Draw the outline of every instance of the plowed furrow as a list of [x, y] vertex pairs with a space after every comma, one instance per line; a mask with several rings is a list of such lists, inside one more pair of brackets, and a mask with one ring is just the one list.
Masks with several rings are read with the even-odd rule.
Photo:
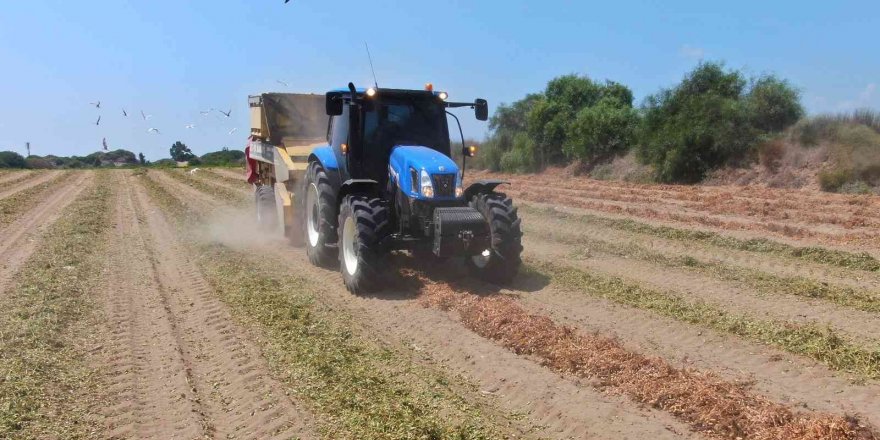
[[775, 256], [684, 241], [672, 240], [646, 234], [616, 230], [585, 220], [568, 219], [531, 209], [520, 209], [519, 214], [525, 226], [539, 235], [553, 235], [553, 239], [575, 244], [582, 240], [621, 244], [637, 243], [641, 247], [670, 257], [681, 258], [690, 257], [705, 261], [716, 262], [734, 267], [748, 268], [783, 277], [802, 277], [822, 282], [870, 291], [880, 291], [880, 275], [867, 271], [855, 271], [793, 258]]
[[40, 236], [47, 226], [57, 220], [61, 212], [82, 190], [93, 177], [91, 173], [87, 174], [83, 173], [69, 184], [60, 186], [59, 190], [49, 194], [47, 198], [15, 221], [0, 230], [0, 269], [0, 294], [3, 293], [10, 278], [31, 254], [38, 244]]
[[48, 171], [50, 172], [36, 173], [33, 177], [29, 177], [24, 180], [0, 187], [0, 199], [2, 199], [29, 188], [49, 181], [61, 174], [61, 171]]
[[208, 432], [220, 438], [310, 438], [314, 436], [308, 428], [310, 417], [307, 412], [293, 404], [281, 391], [281, 387], [269, 374], [268, 367], [248, 338], [235, 324], [228, 312], [215, 296], [194, 264], [186, 256], [186, 251], [176, 239], [172, 230], [141, 188], [137, 186], [135, 199], [144, 219], [150, 255], [154, 262], [155, 283], [176, 328], [175, 334], [190, 382], [202, 408]]
[[13, 171], [11, 172], [3, 172], [0, 176], [0, 186], [8, 186], [28, 178], [34, 173], [31, 171]]

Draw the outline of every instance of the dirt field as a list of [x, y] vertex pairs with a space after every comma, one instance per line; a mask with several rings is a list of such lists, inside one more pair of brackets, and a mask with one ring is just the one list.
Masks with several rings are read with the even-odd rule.
[[[394, 254], [385, 290], [367, 297], [347, 293], [337, 269], [312, 267], [303, 251], [254, 231], [251, 190], [236, 171], [204, 168], [192, 176], [179, 170], [36, 171], [3, 173], [0, 182], [0, 438], [325, 438], [329, 439], [644, 438], [877, 439], [880, 429], [880, 198], [749, 187], [683, 187], [595, 181], [551, 173], [535, 176], [501, 176], [512, 184], [501, 188], [515, 199], [524, 228], [524, 269], [512, 285], [504, 288], [473, 280], [457, 261], [439, 266]], [[500, 177], [473, 172], [468, 179]]]

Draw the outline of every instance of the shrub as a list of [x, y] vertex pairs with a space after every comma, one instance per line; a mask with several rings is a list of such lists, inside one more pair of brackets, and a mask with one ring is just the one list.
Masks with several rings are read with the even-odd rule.
[[782, 160], [785, 154], [785, 143], [780, 139], [776, 138], [760, 143], [757, 149], [759, 163], [769, 171], [776, 171], [781, 165]]
[[803, 116], [804, 111], [800, 101], [800, 93], [786, 81], [771, 75], [761, 77], [754, 81], [746, 98], [746, 102], [753, 127], [764, 132], [779, 132], [797, 122]]
[[25, 159], [27, 168], [36, 169], [47, 169], [54, 168], [54, 164], [48, 159], [37, 156], [30, 156]]
[[594, 106], [583, 108], [568, 126], [564, 151], [567, 157], [588, 162], [605, 161], [618, 154], [625, 153], [630, 145], [634, 142], [639, 119], [635, 110], [623, 104], [617, 99], [609, 97], [603, 99]]
[[244, 151], [239, 150], [231, 150], [228, 148], [224, 148], [220, 151], [218, 151], [207, 153], [201, 156], [201, 162], [206, 166], [225, 166], [240, 165], [244, 163], [245, 159]]
[[0, 151], [0, 168], [24, 168], [27, 166], [24, 158], [19, 154], [15, 152], [11, 151]]
[[504, 152], [500, 159], [500, 167], [501, 171], [513, 173], [520, 173], [536, 171], [538, 168], [535, 158], [535, 144], [530, 137], [524, 133], [520, 133], [514, 139], [513, 146], [511, 150]]
[[836, 192], [845, 184], [850, 181], [852, 177], [851, 173], [846, 170], [840, 169], [835, 169], [831, 170], [823, 170], [818, 175], [820, 187], [825, 191]]
[[798, 93], [785, 82], [768, 75], [752, 82], [751, 89], [747, 89], [747, 82], [739, 71], [726, 69], [720, 63], [701, 63], [675, 87], [648, 97], [643, 105], [643, 122], [638, 151], [639, 158], [645, 163], [654, 165], [659, 181], [693, 183], [702, 179], [708, 171], [744, 157], [758, 141], [794, 122], [794, 117], [802, 112]]

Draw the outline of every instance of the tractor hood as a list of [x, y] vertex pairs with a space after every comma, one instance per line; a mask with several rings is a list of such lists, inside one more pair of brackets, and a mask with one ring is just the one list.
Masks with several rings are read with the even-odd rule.
[[[402, 191], [410, 197], [421, 198], [418, 188], [418, 179], [422, 169], [431, 175], [444, 174], [457, 176], [459, 169], [456, 163], [449, 157], [433, 149], [422, 146], [405, 146], [401, 145], [393, 148], [390, 158], [389, 171], [392, 177]], [[455, 197], [435, 197], [435, 199], [450, 199]], [[416, 178], [415, 183], [412, 177]]]

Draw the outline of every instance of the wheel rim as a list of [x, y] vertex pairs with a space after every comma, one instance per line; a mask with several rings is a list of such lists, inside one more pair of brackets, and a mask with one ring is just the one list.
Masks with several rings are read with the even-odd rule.
[[353, 277], [357, 271], [358, 267], [357, 242], [356, 226], [353, 217], [349, 217], [344, 221], [343, 232], [343, 237], [342, 241], [343, 247], [343, 258], [346, 272]]
[[317, 187], [313, 182], [308, 188], [306, 204], [307, 230], [308, 240], [311, 247], [315, 247], [318, 245], [320, 237], [318, 213], [319, 213]]
[[475, 255], [471, 257], [473, 264], [480, 269], [485, 268], [488, 264], [491, 257], [491, 250], [486, 248], [481, 254]]

